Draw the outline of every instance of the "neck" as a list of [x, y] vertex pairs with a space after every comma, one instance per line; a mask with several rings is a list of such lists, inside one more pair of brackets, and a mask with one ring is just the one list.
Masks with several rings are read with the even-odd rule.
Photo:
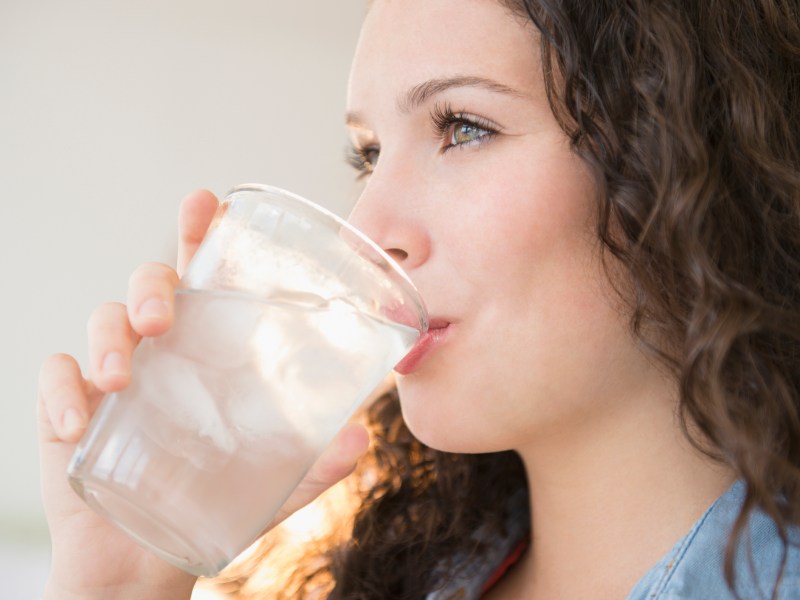
[[597, 598], [624, 598], [639, 579], [683, 536], [710, 505], [734, 481], [731, 471], [715, 463], [693, 448], [682, 432], [677, 419], [675, 394], [664, 392], [663, 379], [660, 385], [637, 397], [635, 402], [616, 403], [619, 410], [606, 406], [603, 415], [594, 414], [582, 424], [571, 423], [569, 430], [554, 435], [519, 450], [525, 464], [531, 492], [532, 544], [513, 579], [519, 593], [510, 597], [541, 598], [588, 597]]

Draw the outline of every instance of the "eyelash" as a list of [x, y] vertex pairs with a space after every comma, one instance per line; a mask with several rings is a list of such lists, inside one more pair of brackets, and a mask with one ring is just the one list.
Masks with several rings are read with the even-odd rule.
[[[459, 148], [485, 143], [500, 132], [499, 128], [488, 120], [478, 116], [469, 114], [463, 111], [454, 112], [450, 104], [446, 103], [442, 105], [436, 103], [431, 110], [431, 119], [438, 138], [445, 141], [446, 145], [442, 147], [442, 154], [454, 148]], [[485, 133], [477, 138], [468, 142], [450, 144], [455, 126], [466, 126], [481, 130]]]
[[379, 146], [373, 144], [365, 146], [351, 146], [347, 151], [346, 159], [349, 165], [357, 171], [356, 179], [360, 180], [371, 174], [374, 168], [374, 161], [370, 159], [371, 152], [379, 152]]
[[[497, 126], [483, 118], [460, 111], [453, 111], [450, 104], [446, 103], [442, 105], [436, 103], [431, 110], [430, 116], [437, 138], [446, 142], [441, 148], [441, 152], [445, 153], [455, 148], [475, 145], [484, 143], [500, 132]], [[347, 154], [347, 163], [357, 171], [357, 179], [361, 179], [373, 172], [377, 159], [371, 158], [372, 153], [380, 153], [380, 147], [376, 144], [361, 146], [354, 145], [349, 148]], [[469, 141], [454, 144], [450, 143], [455, 126], [467, 126], [484, 131], [483, 135]]]

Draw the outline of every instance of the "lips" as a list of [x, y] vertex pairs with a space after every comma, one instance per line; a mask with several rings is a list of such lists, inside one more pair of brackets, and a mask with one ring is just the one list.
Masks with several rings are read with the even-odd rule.
[[425, 357], [429, 354], [444, 341], [450, 332], [451, 322], [443, 319], [430, 319], [428, 331], [419, 337], [416, 343], [401, 361], [394, 367], [394, 371], [401, 375], [407, 375], [418, 369], [421, 365]]

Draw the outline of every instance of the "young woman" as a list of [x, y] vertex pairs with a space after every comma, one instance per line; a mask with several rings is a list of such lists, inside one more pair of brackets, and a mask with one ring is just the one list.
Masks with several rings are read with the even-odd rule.
[[[287, 597], [552, 599], [573, 598], [800, 598], [800, 124], [800, 6], [788, 1], [374, 0], [366, 17], [352, 69], [347, 120], [365, 187], [349, 218], [402, 264], [427, 301], [435, 343], [397, 365], [397, 389], [370, 407], [374, 444], [360, 468], [371, 482], [345, 542], [309, 553], [284, 593]], [[158, 335], [170, 327], [176, 271], [149, 263], [132, 276], [128, 305], [102, 305], [89, 321], [90, 371], [85, 381], [72, 357], [54, 356], [42, 368], [40, 390], [43, 487], [53, 541], [53, 567], [47, 598], [188, 598], [194, 580], [150, 556], [89, 511], [64, 483], [65, 462], [100, 396], [129, 382], [131, 352], [140, 336]], [[355, 424], [344, 431], [285, 507], [288, 514], [349, 472], [368, 443], [364, 430]], [[196, 192], [182, 203], [179, 273], [202, 238], [217, 202], [208, 192]]]

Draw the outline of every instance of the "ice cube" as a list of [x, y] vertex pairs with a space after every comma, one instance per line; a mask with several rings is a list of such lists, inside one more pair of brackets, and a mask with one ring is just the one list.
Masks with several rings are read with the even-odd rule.
[[251, 359], [249, 340], [258, 324], [263, 312], [263, 303], [232, 293], [195, 292], [182, 292], [176, 296], [176, 322], [167, 335], [166, 342], [175, 353], [180, 354], [200, 363], [216, 369], [232, 369], [240, 367]]
[[353, 367], [348, 360], [348, 355], [318, 339], [307, 343], [296, 350], [287, 365], [280, 382], [283, 410], [294, 422], [303, 422], [307, 428], [316, 431], [323, 424], [333, 420], [340, 421], [347, 412], [354, 401], [354, 388]]
[[231, 428], [235, 431], [241, 442], [249, 444], [255, 441], [272, 436], [290, 426], [287, 420], [275, 402], [276, 392], [274, 385], [266, 381], [257, 371], [242, 369], [233, 374], [228, 396], [224, 400], [224, 416]]
[[202, 381], [198, 371], [202, 367], [187, 358], [160, 351], [152, 345], [143, 354], [142, 364], [135, 365], [139, 373], [139, 391], [144, 399], [156, 408], [146, 419], [153, 424], [153, 436], [162, 447], [179, 456], [186, 458], [198, 467], [206, 468], [225, 460], [236, 448], [236, 441], [227, 428], [218, 408], [217, 401]]

